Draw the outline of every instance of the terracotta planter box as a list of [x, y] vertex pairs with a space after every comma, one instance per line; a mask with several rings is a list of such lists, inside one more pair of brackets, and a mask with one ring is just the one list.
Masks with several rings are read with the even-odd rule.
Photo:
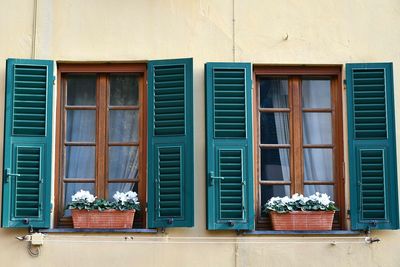
[[331, 230], [335, 211], [292, 211], [294, 212], [284, 213], [270, 212], [272, 224], [274, 230]]
[[132, 228], [135, 212], [135, 210], [122, 211], [116, 210], [107, 210], [103, 211], [93, 210], [80, 210], [74, 209], [71, 210], [73, 223], [74, 228], [81, 228], [104, 229], [117, 229]]

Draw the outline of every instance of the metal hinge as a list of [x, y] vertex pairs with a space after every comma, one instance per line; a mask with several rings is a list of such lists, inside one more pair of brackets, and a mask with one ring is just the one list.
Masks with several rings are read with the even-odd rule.
[[57, 84], [56, 83], [56, 76], [53, 76], [53, 85]]
[[344, 78], [343, 83], [344, 87], [342, 88], [346, 89], [347, 84], [347, 80], [345, 79]]

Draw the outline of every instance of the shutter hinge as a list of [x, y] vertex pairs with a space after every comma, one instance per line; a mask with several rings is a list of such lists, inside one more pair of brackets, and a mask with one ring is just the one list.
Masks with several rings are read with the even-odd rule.
[[53, 213], [54, 212], [54, 208], [53, 210], [54, 206], [53, 203], [50, 203], [50, 213]]
[[344, 87], [343, 87], [346, 91], [347, 82], [346, 78], [345, 80], [344, 78], [343, 83]]
[[145, 208], [145, 213], [147, 213], [148, 209], [148, 203], [147, 202], [144, 204]]
[[53, 76], [53, 85], [57, 84], [56, 83], [56, 76]]

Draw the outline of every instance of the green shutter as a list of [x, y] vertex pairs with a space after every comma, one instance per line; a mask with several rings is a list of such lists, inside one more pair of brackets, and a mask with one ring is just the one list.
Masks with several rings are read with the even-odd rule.
[[148, 111], [148, 219], [150, 228], [178, 227], [192, 227], [194, 223], [194, 191], [193, 187], [194, 179], [193, 121], [193, 59], [178, 59], [174, 60], [160, 60], [148, 62], [148, 94], [149, 98]]
[[250, 230], [254, 228], [253, 193], [252, 131], [251, 92], [252, 88], [251, 81], [251, 63], [206, 63], [206, 124], [207, 148], [207, 229], [212, 230], [233, 229], [237, 230], [242, 229]]
[[348, 117], [348, 133], [349, 147], [351, 210], [351, 225], [353, 230], [368, 229], [399, 229], [397, 171], [395, 129], [393, 80], [392, 63], [370, 63], [368, 64], [346, 64]]
[[7, 59], [7, 66], [5, 112], [4, 157], [3, 184], [2, 227], [21, 227], [44, 228], [50, 227], [51, 174], [52, 130], [53, 69], [53, 61], [38, 60]]

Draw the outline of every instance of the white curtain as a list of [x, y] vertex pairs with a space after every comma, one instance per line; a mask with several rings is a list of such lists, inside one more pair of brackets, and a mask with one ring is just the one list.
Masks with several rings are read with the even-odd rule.
[[[332, 144], [332, 134], [331, 113], [303, 112], [303, 144]], [[304, 179], [314, 181], [326, 181], [332, 179], [332, 149], [315, 149], [304, 149]], [[305, 80], [302, 84], [302, 95], [303, 107], [312, 108], [324, 107], [325, 108], [330, 107], [330, 96], [329, 92], [330, 88], [330, 80]], [[305, 195], [310, 195], [316, 192], [326, 193], [333, 197], [332, 186], [326, 185], [306, 185], [304, 189]]]
[[[289, 135], [290, 137], [289, 114], [284, 112], [274, 112], [275, 125], [277, 138], [277, 144], [290, 144]], [[272, 95], [272, 99], [273, 107], [288, 107], [288, 94], [287, 96], [288, 88], [287, 89], [288, 84], [287, 80], [272, 80], [270, 91]], [[281, 170], [283, 179], [290, 179], [290, 160], [289, 149], [279, 149], [279, 154]], [[290, 188], [287, 186], [283, 187], [283, 192], [279, 192], [279, 195], [290, 195]]]

